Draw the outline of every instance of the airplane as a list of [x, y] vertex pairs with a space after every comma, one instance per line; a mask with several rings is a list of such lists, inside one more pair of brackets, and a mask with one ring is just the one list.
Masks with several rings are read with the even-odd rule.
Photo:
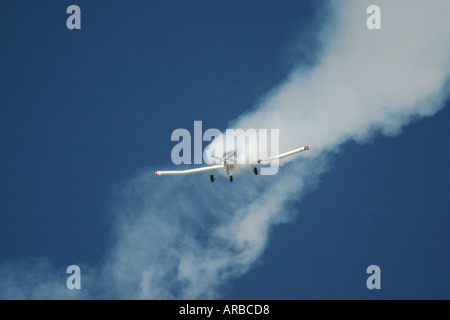
[[[233, 182], [233, 177], [232, 172], [236, 167], [240, 165], [236, 161], [236, 155], [237, 155], [235, 150], [231, 150], [224, 153], [223, 158], [213, 157], [223, 162], [221, 164], [213, 165], [192, 169], [185, 170], [165, 171], [155, 171], [155, 175], [159, 176], [166, 175], [185, 175], [203, 172], [212, 171], [212, 173], [210, 176], [210, 181], [213, 182], [216, 180], [214, 173], [215, 170], [221, 169], [225, 169], [230, 182]], [[279, 159], [299, 153], [305, 151], [309, 150], [309, 146], [304, 146], [304, 147], [292, 150], [287, 152], [270, 158], [257, 160], [257, 162], [252, 165], [254, 174], [258, 176], [258, 168], [253, 165], [267, 162], [273, 160]], [[249, 166], [248, 164], [243, 166]]]

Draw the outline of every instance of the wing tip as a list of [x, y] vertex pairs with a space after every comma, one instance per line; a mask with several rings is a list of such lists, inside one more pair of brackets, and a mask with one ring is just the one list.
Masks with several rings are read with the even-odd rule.
[[305, 152], [307, 150], [309, 150], [309, 148], [310, 147], [306, 146], [304, 148]]

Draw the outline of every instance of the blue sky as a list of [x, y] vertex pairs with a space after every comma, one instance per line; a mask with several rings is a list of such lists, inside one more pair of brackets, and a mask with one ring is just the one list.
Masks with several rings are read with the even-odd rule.
[[[194, 120], [202, 120], [205, 128], [226, 129], [230, 122], [249, 110], [273, 88], [283, 82], [294, 67], [313, 68], [321, 51], [320, 31], [331, 23], [325, 1], [244, 1], [95, 1], [54, 1], [43, 5], [34, 1], [7, 1], [0, 3], [0, 149], [0, 266], [23, 259], [48, 258], [63, 288], [66, 280], [65, 268], [72, 264], [100, 270], [116, 246], [121, 213], [123, 186], [144, 171], [170, 167], [171, 133], [178, 128], [193, 129]], [[443, 108], [431, 117], [416, 118], [395, 137], [374, 135], [357, 142], [344, 142], [337, 153], [331, 152], [325, 170], [309, 189], [291, 197], [289, 210], [294, 212], [289, 222], [269, 228], [266, 249], [243, 272], [226, 278], [218, 287], [218, 297], [230, 299], [316, 299], [327, 298], [448, 299], [450, 295], [448, 271], [450, 267], [448, 228], [450, 224], [448, 191], [449, 171], [449, 101], [447, 96]], [[366, 268], [373, 263], [381, 267], [382, 290], [369, 291], [366, 286]], [[81, 7], [81, 30], [68, 30], [66, 9], [71, 3]], [[240, 189], [219, 178], [219, 190], [226, 189], [232, 203]], [[161, 179], [149, 186], [148, 201], [153, 201]], [[154, 201], [177, 202], [181, 199], [169, 193]], [[205, 188], [214, 188], [205, 176], [200, 175], [185, 181], [204, 180]], [[92, 281], [85, 284], [86, 290], [103, 292]], [[198, 204], [202, 217], [209, 214], [204, 204]], [[193, 189], [193, 207], [202, 189]], [[176, 176], [176, 184], [186, 183]]]

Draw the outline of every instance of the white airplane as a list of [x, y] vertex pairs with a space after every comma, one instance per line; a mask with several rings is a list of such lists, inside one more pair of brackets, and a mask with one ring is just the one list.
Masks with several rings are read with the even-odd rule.
[[[211, 182], [213, 182], [217, 179], [214, 175], [214, 171], [217, 169], [225, 169], [230, 182], [232, 182], [233, 178], [232, 171], [238, 166], [251, 166], [249, 165], [242, 165], [237, 163], [236, 158], [236, 151], [232, 150], [231, 151], [225, 152], [223, 158], [216, 158], [223, 162], [217, 165], [213, 165], [192, 169], [185, 170], [165, 171], [155, 171], [155, 175], [161, 176], [162, 175], [185, 175], [203, 172], [212, 171], [210, 178]], [[250, 165], [253, 167], [253, 173], [258, 176], [258, 169], [253, 165], [267, 162], [273, 160], [280, 159], [304, 151], [309, 150], [309, 146], [305, 146], [276, 156], [265, 159], [260, 159], [255, 163]]]

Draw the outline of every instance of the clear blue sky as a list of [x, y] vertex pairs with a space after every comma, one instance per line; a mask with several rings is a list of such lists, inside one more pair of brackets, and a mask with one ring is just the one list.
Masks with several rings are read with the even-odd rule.
[[[132, 177], [139, 169], [170, 165], [171, 133], [176, 128], [191, 129], [194, 120], [202, 120], [205, 127], [225, 129], [228, 123], [247, 110], [266, 92], [285, 78], [294, 62], [312, 64], [318, 47], [314, 36], [322, 23], [320, 10], [305, 1], [78, 1], [72, 2], [2, 1], [0, 8], [0, 264], [22, 258], [47, 257], [63, 272], [71, 264], [98, 265], [111, 245], [111, 230], [114, 220], [111, 210], [116, 185]], [[394, 138], [376, 138], [368, 145], [347, 144], [333, 160], [331, 170], [322, 176], [319, 186], [296, 205], [297, 214], [294, 222], [276, 227], [271, 234], [270, 243], [261, 260], [242, 277], [231, 282], [222, 297], [229, 299], [388, 298], [450, 298], [450, 280], [449, 150], [448, 145], [450, 113], [448, 106], [432, 117], [415, 121]], [[66, 7], [76, 3], [82, 11], [81, 30], [69, 31], [66, 27]], [[366, 267], [379, 264], [382, 274], [382, 289], [371, 291], [366, 288]], [[300, 38], [309, 50], [298, 53], [292, 43]], [[313, 1], [319, 9], [321, 1]]]

